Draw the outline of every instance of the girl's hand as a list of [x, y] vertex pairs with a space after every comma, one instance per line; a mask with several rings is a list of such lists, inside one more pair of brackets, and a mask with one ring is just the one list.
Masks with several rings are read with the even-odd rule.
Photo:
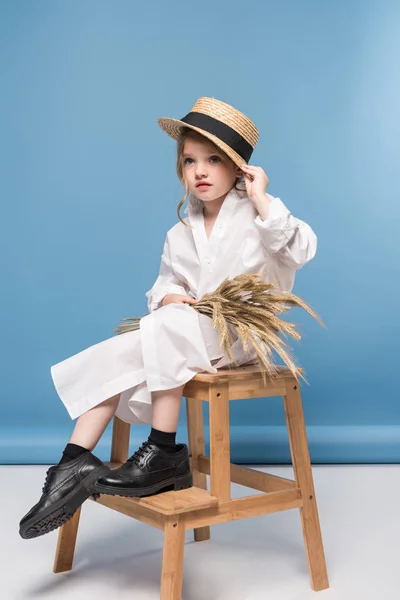
[[195, 304], [199, 302], [198, 300], [194, 299], [189, 296], [178, 294], [168, 294], [163, 298], [162, 302], [162, 306], [164, 306], [171, 303], [186, 304]]
[[243, 164], [240, 168], [244, 174], [244, 179], [246, 187], [246, 190], [249, 200], [254, 204], [261, 199], [265, 197], [266, 189], [269, 183], [269, 179], [262, 168], [257, 166], [251, 166]]

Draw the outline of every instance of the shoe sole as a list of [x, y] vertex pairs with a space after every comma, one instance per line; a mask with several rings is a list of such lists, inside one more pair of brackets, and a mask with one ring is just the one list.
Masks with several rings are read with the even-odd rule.
[[163, 492], [172, 490], [177, 491], [189, 488], [193, 486], [193, 479], [192, 472], [188, 474], [180, 477], [173, 477], [152, 486], [141, 488], [129, 489], [103, 485], [96, 483], [94, 490], [100, 494], [115, 495], [126, 497], [141, 497], [154, 495]]
[[98, 478], [109, 473], [110, 469], [105, 465], [94, 470], [72, 490], [69, 494], [28, 521], [21, 526], [19, 531], [20, 535], [23, 539], [29, 539], [41, 536], [58, 528], [71, 519], [79, 507], [88, 497], [92, 496], [96, 499], [98, 496], [94, 489], [95, 483]]

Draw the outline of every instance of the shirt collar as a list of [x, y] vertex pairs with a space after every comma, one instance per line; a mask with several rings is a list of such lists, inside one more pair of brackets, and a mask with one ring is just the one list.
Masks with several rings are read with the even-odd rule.
[[[237, 202], [247, 197], [244, 181], [242, 184], [240, 188], [232, 188], [228, 193], [221, 207], [220, 211], [228, 213], [232, 212], [235, 207]], [[203, 209], [205, 203], [191, 192], [190, 191], [188, 198], [188, 205], [184, 212], [186, 214], [188, 214], [189, 218], [198, 216], [198, 215], [203, 213]]]

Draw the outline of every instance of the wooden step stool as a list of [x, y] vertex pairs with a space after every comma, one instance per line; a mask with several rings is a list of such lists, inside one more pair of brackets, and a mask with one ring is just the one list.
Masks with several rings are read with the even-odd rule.
[[[312, 590], [319, 591], [329, 587], [302, 406], [299, 384], [286, 366], [279, 367], [279, 377], [264, 384], [258, 365], [221, 370], [217, 374], [200, 373], [187, 383], [183, 391], [186, 398], [188, 435], [194, 487], [179, 491], [170, 491], [140, 499], [102, 494], [96, 502], [165, 531], [164, 539], [160, 600], [181, 600], [185, 530], [193, 529], [196, 542], [210, 539], [210, 525], [291, 509], [299, 507]], [[294, 481], [255, 470], [230, 464], [229, 400], [270, 396], [283, 396], [290, 448], [295, 477]], [[81, 508], [60, 528], [54, 566], [55, 573], [71, 570]], [[111, 462], [105, 463], [116, 469], [128, 459], [130, 425], [114, 416], [112, 438]], [[209, 401], [210, 429], [210, 457], [205, 456], [204, 429], [202, 401]], [[231, 500], [231, 481], [265, 493]], [[210, 491], [207, 491], [206, 474], [210, 474]]]

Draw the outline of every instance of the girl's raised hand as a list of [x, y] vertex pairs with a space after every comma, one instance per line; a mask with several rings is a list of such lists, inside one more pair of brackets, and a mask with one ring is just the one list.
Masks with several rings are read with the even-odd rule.
[[252, 166], [244, 164], [240, 167], [244, 174], [244, 179], [246, 187], [246, 191], [249, 199], [253, 204], [258, 200], [265, 196], [266, 190], [269, 183], [269, 179], [262, 168], [257, 166]]

